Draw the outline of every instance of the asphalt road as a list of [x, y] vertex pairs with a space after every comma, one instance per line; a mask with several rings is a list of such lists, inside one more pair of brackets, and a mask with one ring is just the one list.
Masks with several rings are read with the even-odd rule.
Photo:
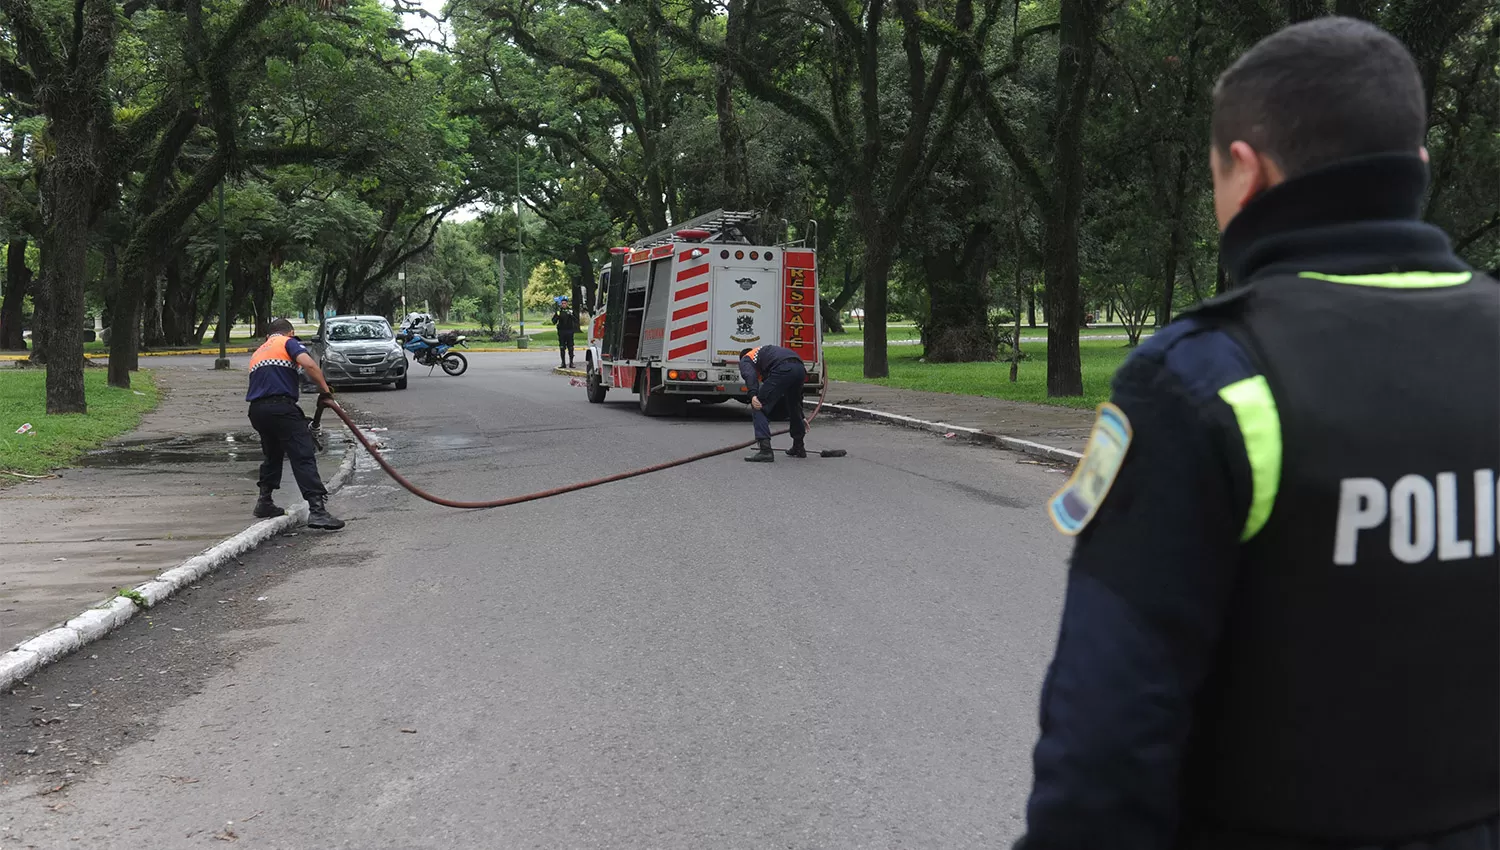
[[[370, 462], [331, 504], [350, 524], [344, 532], [286, 536], [35, 678], [29, 688], [0, 698], [0, 847], [191, 848], [236, 845], [259, 848], [789, 848], [1001, 847], [1020, 835], [1041, 678], [1055, 638], [1067, 547], [1041, 509], [1064, 476], [1021, 456], [879, 425], [817, 421], [810, 444], [848, 449], [849, 457], [745, 465], [737, 454], [544, 501], [483, 513], [438, 508], [397, 491]], [[593, 406], [539, 354], [473, 355], [466, 376], [415, 375], [408, 390], [347, 393], [362, 422], [384, 427], [391, 459], [419, 483], [447, 496], [481, 498], [523, 493], [749, 439], [748, 412], [735, 402], [667, 420], [645, 420], [627, 392]]]

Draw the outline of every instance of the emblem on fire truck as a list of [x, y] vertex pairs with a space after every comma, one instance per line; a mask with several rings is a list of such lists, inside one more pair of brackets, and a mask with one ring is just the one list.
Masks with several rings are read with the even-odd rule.
[[743, 291], [748, 291], [755, 285], [756, 281], [752, 278], [747, 277], [736, 280], [736, 282]]
[[740, 336], [751, 336], [754, 332], [754, 317], [751, 315], [741, 315], [737, 317], [736, 331]]

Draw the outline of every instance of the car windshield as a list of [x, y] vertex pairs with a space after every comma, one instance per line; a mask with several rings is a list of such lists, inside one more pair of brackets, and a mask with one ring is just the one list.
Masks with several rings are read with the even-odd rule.
[[327, 337], [331, 341], [382, 340], [388, 340], [394, 337], [387, 323], [375, 321], [346, 321], [329, 324]]

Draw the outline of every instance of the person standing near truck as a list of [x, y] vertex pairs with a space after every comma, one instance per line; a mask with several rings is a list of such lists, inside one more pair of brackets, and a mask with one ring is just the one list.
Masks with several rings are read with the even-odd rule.
[[550, 320], [557, 328], [559, 351], [563, 368], [574, 368], [574, 340], [579, 328], [578, 320], [571, 307], [570, 301], [567, 296], [561, 296], [556, 303], [556, 308]]

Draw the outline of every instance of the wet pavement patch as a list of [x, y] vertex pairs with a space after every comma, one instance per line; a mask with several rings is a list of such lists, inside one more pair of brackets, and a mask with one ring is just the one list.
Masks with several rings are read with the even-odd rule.
[[147, 465], [167, 465], [201, 463], [246, 462], [259, 462], [261, 458], [258, 434], [252, 433], [227, 432], [177, 436], [166, 439], [121, 441], [89, 453], [79, 460], [78, 465], [87, 468], [114, 468]]

